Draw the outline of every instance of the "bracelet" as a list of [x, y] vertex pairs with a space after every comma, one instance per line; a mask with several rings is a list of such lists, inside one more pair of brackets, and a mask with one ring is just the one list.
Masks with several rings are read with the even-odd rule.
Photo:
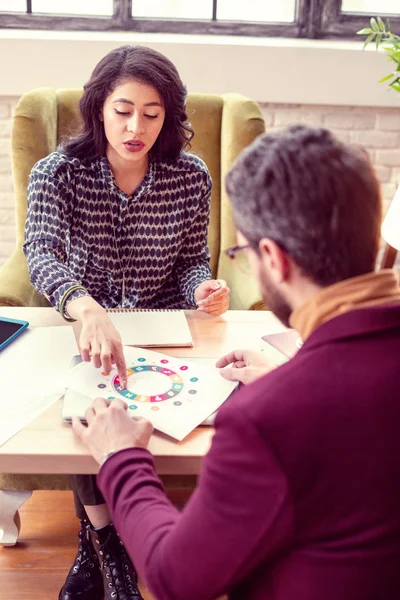
[[71, 286], [63, 295], [59, 305], [59, 311], [61, 315], [64, 319], [65, 320], [69, 322], [75, 322], [76, 320], [71, 317], [67, 316], [65, 313], [65, 308], [66, 302], [69, 296], [74, 292], [80, 290], [82, 290], [88, 293], [87, 289], [83, 286], [79, 284], [78, 284]]

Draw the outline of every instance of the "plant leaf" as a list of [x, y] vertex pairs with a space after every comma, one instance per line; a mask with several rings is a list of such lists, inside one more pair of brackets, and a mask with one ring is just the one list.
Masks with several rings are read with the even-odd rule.
[[387, 57], [389, 61], [392, 61], [398, 65], [400, 64], [400, 58], [395, 56], [398, 53], [388, 53]]
[[382, 83], [389, 80], [390, 79], [394, 76], [392, 72], [391, 74], [384, 77], [380, 80], [379, 79], [379, 83]]
[[379, 28], [376, 19], [372, 17], [370, 20], [371, 27], [373, 31], [378, 32], [379, 30]]
[[363, 48], [364, 50], [368, 44], [372, 41], [375, 36], [375, 33], [371, 33], [367, 38], [364, 43]]
[[378, 83], [386, 82], [391, 89], [400, 92], [400, 36], [392, 33], [389, 19], [386, 19], [386, 27], [384, 20], [378, 16], [370, 18], [370, 28], [366, 27], [357, 32], [357, 34], [366, 36], [363, 46], [363, 50], [373, 41], [375, 40], [376, 50], [383, 50], [387, 58], [391, 64], [389, 68], [393, 69], [392, 73], [383, 77]]
[[385, 26], [383, 20], [378, 15], [377, 20], [378, 24], [381, 31], [384, 32], [385, 32]]

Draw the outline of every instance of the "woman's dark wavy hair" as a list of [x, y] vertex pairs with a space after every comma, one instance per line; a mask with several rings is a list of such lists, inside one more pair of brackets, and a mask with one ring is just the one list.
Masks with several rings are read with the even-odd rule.
[[187, 91], [173, 63], [158, 51], [142, 46], [133, 46], [125, 45], [111, 51], [97, 64], [88, 82], [84, 87], [84, 91], [79, 103], [79, 108], [83, 121], [80, 132], [62, 144], [62, 149], [67, 155], [81, 159], [94, 160], [104, 155], [106, 151], [107, 143], [103, 125], [99, 118], [100, 113], [106, 99], [120, 83], [131, 79], [153, 86], [157, 91], [162, 99], [165, 111], [165, 119], [160, 133], [151, 151], [151, 155], [166, 160], [175, 160], [183, 149], [190, 148], [190, 142], [194, 133], [188, 121], [185, 105]]

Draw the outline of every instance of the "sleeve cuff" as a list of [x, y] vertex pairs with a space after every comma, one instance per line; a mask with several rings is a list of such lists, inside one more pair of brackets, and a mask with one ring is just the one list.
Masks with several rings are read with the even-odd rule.
[[186, 284], [186, 288], [184, 291], [184, 295], [187, 300], [193, 307], [197, 308], [197, 303], [195, 299], [195, 292], [199, 286], [203, 283], [212, 279], [211, 272], [205, 272], [201, 273], [197, 280], [193, 280], [193, 279]]
[[68, 306], [71, 301], [79, 298], [84, 297], [89, 295], [87, 290], [82, 288], [83, 289], [77, 290], [75, 291], [70, 294], [67, 299], [64, 311], [65, 316], [66, 316], [70, 319], [75, 320], [69, 315], [68, 310]]

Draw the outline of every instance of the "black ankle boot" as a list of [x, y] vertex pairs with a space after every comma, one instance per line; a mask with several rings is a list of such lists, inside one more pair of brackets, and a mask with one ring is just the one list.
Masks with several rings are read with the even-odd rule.
[[81, 521], [81, 528], [78, 534], [79, 542], [78, 551], [75, 557], [74, 562], [68, 574], [64, 585], [59, 594], [59, 600], [103, 600], [104, 595], [103, 580], [97, 555], [94, 551], [89, 534], [89, 525], [87, 521]]
[[112, 524], [98, 530], [90, 529], [90, 534], [94, 548], [98, 556], [100, 563], [100, 567], [103, 578], [104, 592], [104, 600], [143, 600], [137, 585], [137, 575], [130, 559], [125, 550], [124, 546]]

